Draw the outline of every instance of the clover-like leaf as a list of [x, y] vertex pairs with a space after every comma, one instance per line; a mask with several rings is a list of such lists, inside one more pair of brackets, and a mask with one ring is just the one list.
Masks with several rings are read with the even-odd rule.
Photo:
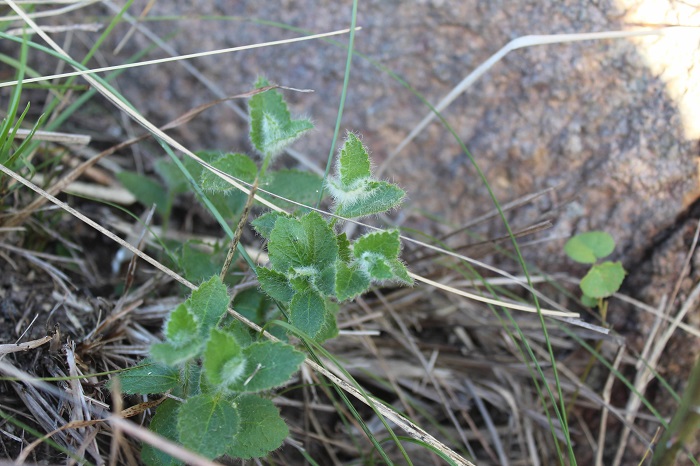
[[251, 395], [242, 395], [235, 400], [241, 419], [239, 431], [226, 450], [226, 454], [232, 457], [246, 459], [265, 456], [270, 452], [280, 447], [282, 443], [289, 433], [287, 425], [281, 417], [277, 408], [270, 400]]
[[575, 261], [587, 264], [593, 264], [599, 259], [608, 256], [614, 250], [615, 244], [614, 240], [611, 235], [606, 232], [600, 231], [593, 231], [580, 234], [569, 239], [565, 245], [564, 250], [567, 255]]
[[608, 297], [618, 291], [624, 279], [626, 272], [620, 262], [612, 262], [608, 261], [603, 263], [594, 265], [584, 277], [581, 281], [580, 286], [584, 294], [592, 298], [603, 298]]
[[[275, 156], [305, 132], [314, 127], [308, 119], [292, 120], [286, 103], [283, 99], [282, 94], [274, 89], [257, 94], [249, 99], [250, 133], [250, 139], [257, 150], [264, 156]], [[263, 78], [259, 78], [255, 85], [257, 89], [268, 86], [269, 82]]]
[[[245, 154], [235, 153], [228, 153], [221, 156], [210, 163], [214, 167], [233, 177], [252, 183], [256, 176], [258, 171], [257, 164]], [[202, 189], [210, 192], [219, 192], [226, 193], [239, 190], [212, 171], [206, 169], [202, 171], [201, 182]]]
[[189, 398], [178, 410], [177, 421], [177, 426], [180, 442], [186, 447], [198, 453], [211, 459], [218, 457], [224, 454], [229, 443], [238, 431], [240, 424], [240, 416], [238, 410], [226, 397], [216, 394], [203, 393]]
[[[154, 394], [163, 393], [174, 388], [180, 384], [180, 371], [170, 366], [162, 364], [147, 358], [137, 365], [119, 374], [118, 378], [120, 382], [121, 391], [126, 394]], [[107, 387], [111, 387], [111, 382]]]
[[318, 213], [312, 212], [298, 219], [282, 217], [278, 218], [271, 233], [268, 248], [269, 257], [274, 269], [285, 274], [294, 269], [312, 268], [319, 271], [323, 269], [328, 265], [334, 263], [338, 255], [338, 246], [334, 232]]
[[227, 385], [229, 390], [240, 393], [253, 393], [278, 387], [286, 383], [297, 370], [305, 358], [304, 354], [296, 350], [290, 345], [280, 342], [260, 341], [243, 348], [243, 353], [246, 360], [246, 368], [241, 378]]
[[[155, 416], [152, 419], [149, 426], [150, 430], [174, 442], [178, 442], [177, 416], [180, 403], [172, 399], [167, 399], [157, 407]], [[146, 465], [153, 466], [178, 466], [184, 464], [180, 461], [170, 456], [148, 443], [144, 443], [141, 452], [141, 459]]]
[[227, 333], [221, 330], [214, 328], [212, 330], [204, 352], [203, 368], [210, 384], [224, 387], [229, 385], [240, 379], [244, 375], [246, 367], [246, 359], [240, 346], [234, 336]]

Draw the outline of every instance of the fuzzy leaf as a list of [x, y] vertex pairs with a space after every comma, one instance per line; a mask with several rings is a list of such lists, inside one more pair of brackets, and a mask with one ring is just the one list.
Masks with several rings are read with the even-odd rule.
[[[158, 434], [176, 443], [179, 442], [177, 426], [177, 416], [180, 403], [172, 399], [167, 399], [157, 407], [156, 412], [150, 423], [149, 428]], [[147, 466], [176, 466], [184, 464], [180, 461], [170, 456], [158, 449], [148, 443], [144, 443], [141, 452], [141, 459]]]
[[[139, 364], [123, 372], [118, 375], [122, 392], [126, 394], [157, 394], [166, 392], [174, 388], [180, 384], [180, 372], [175, 368], [162, 364], [156, 362], [151, 359], [146, 359]], [[111, 380], [107, 387], [111, 388]]]
[[335, 295], [336, 269], [336, 262], [329, 264], [316, 275], [314, 276], [313, 285], [323, 296], [331, 296]]
[[[258, 169], [254, 161], [244, 154], [236, 153], [229, 153], [221, 156], [217, 159], [210, 163], [214, 167], [234, 177], [250, 183], [252, 183], [257, 175]], [[216, 174], [206, 169], [202, 171], [201, 182], [202, 189], [209, 192], [220, 192], [225, 193], [239, 190]]]
[[355, 199], [349, 199], [343, 202], [338, 202], [334, 213], [340, 216], [348, 218], [355, 218], [378, 214], [385, 212], [394, 208], [400, 204], [405, 196], [405, 192], [396, 185], [383, 181], [371, 181], [366, 184], [362, 191], [362, 194]]
[[356, 240], [353, 245], [353, 253], [356, 258], [360, 258], [364, 254], [368, 252], [380, 255], [386, 259], [395, 259], [399, 256], [401, 243], [398, 230], [372, 232], [364, 235]]
[[290, 216], [280, 212], [270, 211], [258, 217], [254, 220], [251, 223], [255, 230], [259, 234], [264, 238], [269, 240], [272, 231], [278, 218], [284, 217], [286, 218], [290, 218]]
[[393, 279], [401, 282], [407, 285], [413, 285], [413, 280], [410, 276], [404, 264], [400, 260], [396, 259], [394, 260], [390, 260], [389, 264], [392, 270], [393, 275], [394, 275]]
[[258, 275], [258, 280], [263, 291], [272, 298], [287, 304], [292, 299], [294, 292], [289, 283], [289, 279], [283, 274], [274, 270], [268, 269], [264, 267], [258, 267], [257, 271]]
[[280, 342], [262, 341], [251, 344], [243, 349], [243, 353], [246, 359], [246, 368], [242, 377], [227, 386], [232, 391], [242, 393], [252, 393], [271, 389], [285, 384], [297, 370], [305, 358], [304, 354], [296, 350], [290, 345]]
[[246, 362], [242, 349], [234, 337], [221, 330], [214, 328], [212, 330], [204, 352], [204, 358], [203, 367], [209, 383], [215, 386], [227, 386], [232, 383], [241, 378], [245, 372]]
[[200, 285], [198, 289], [193, 292], [191, 296], [185, 303], [187, 307], [197, 319], [200, 336], [205, 339], [208, 337], [210, 329], [216, 325], [222, 316], [226, 313], [230, 299], [226, 288], [217, 274], [210, 279]]
[[[260, 185], [261, 188], [284, 198], [304, 204], [308, 205], [317, 202], [319, 198], [320, 191], [323, 185], [323, 179], [314, 173], [295, 170], [278, 170], [267, 175]], [[274, 202], [282, 208], [297, 207], [296, 205], [268, 195], [261, 193], [263, 197]]]
[[361, 141], [354, 133], [348, 133], [348, 137], [341, 149], [337, 169], [340, 182], [343, 187], [349, 189], [353, 189], [357, 184], [363, 180], [371, 177], [370, 161], [368, 153]]
[[593, 264], [599, 259], [608, 256], [614, 250], [615, 244], [614, 240], [610, 234], [600, 231], [594, 231], [577, 235], [569, 239], [565, 245], [564, 249], [566, 254], [575, 261], [587, 264]]
[[177, 427], [179, 434], [179, 439], [183, 446], [211, 459], [218, 457], [224, 454], [229, 443], [239, 430], [240, 418], [237, 408], [222, 395], [201, 394], [190, 398], [179, 409], [177, 419]]
[[192, 342], [197, 340], [198, 330], [198, 323], [196, 317], [190, 311], [185, 303], [182, 303], [174, 310], [169, 315], [165, 328], [165, 335], [169, 343], [176, 347], [182, 347], [190, 345]]
[[338, 246], [334, 232], [318, 213], [312, 212], [298, 219], [281, 217], [277, 220], [271, 233], [268, 248], [269, 257], [274, 269], [282, 273], [289, 273], [291, 269], [312, 268], [319, 271], [336, 261], [338, 254]]
[[369, 289], [370, 281], [367, 275], [356, 267], [351, 267], [342, 262], [337, 262], [336, 287], [336, 294], [337, 298], [340, 302], [355, 298]]
[[344, 232], [336, 236], [339, 250], [339, 258], [344, 262], [350, 262], [352, 258], [352, 252], [350, 243], [345, 232]]
[[357, 259], [357, 263], [360, 269], [368, 274], [375, 281], [396, 280], [406, 284], [412, 284], [412, 280], [409, 275], [405, 267], [398, 258], [400, 251], [401, 244], [398, 230], [385, 231], [369, 233], [357, 239], [353, 245], [353, 254]]
[[329, 339], [334, 338], [338, 335], [339, 331], [337, 325], [337, 320], [336, 316], [339, 308], [338, 304], [327, 299], [325, 305], [326, 310], [325, 314], [325, 319], [320, 331], [314, 336], [314, 341], [321, 343]]
[[[264, 156], [275, 156], [307, 130], [314, 128], [308, 119], [292, 120], [286, 103], [283, 99], [282, 94], [275, 90], [269, 90], [255, 95], [249, 99], [250, 131], [250, 139], [257, 150]], [[263, 78], [259, 78], [255, 86], [259, 88], [268, 86], [269, 82]]]
[[195, 339], [188, 344], [181, 346], [175, 346], [168, 342], [152, 344], [150, 348], [150, 353], [153, 359], [158, 362], [173, 366], [186, 362], [198, 356], [201, 352], [203, 346], [201, 340]]
[[612, 262], [608, 261], [603, 263], [594, 265], [581, 281], [580, 286], [584, 294], [592, 298], [602, 298], [609, 297], [619, 289], [624, 279], [626, 272], [620, 262]]
[[290, 323], [313, 338], [321, 329], [325, 321], [326, 313], [324, 298], [309, 286], [306, 289], [295, 294], [291, 301], [289, 306], [290, 316]]
[[251, 395], [243, 395], [235, 399], [241, 418], [240, 429], [233, 442], [229, 444], [225, 454], [236, 458], [247, 459], [266, 456], [270, 452], [280, 447], [289, 432], [286, 424], [282, 419], [277, 408], [270, 400]]

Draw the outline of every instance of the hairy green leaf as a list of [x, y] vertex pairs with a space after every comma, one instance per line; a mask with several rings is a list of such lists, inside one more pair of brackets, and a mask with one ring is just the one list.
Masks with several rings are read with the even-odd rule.
[[280, 447], [289, 432], [287, 426], [280, 416], [278, 409], [270, 400], [251, 395], [243, 395], [235, 399], [241, 418], [240, 429], [232, 443], [228, 446], [226, 454], [236, 458], [247, 459], [266, 456], [270, 452]]
[[[286, 103], [283, 99], [282, 94], [275, 90], [270, 90], [255, 95], [249, 99], [250, 133], [250, 139], [257, 150], [264, 156], [275, 156], [305, 132], [313, 128], [311, 121], [304, 119], [292, 120]], [[255, 85], [258, 88], [268, 86], [269, 82], [263, 78], [259, 78]]]
[[233, 383], [242, 377], [245, 372], [246, 364], [246, 360], [241, 347], [238, 343], [235, 337], [219, 329], [212, 328], [204, 353], [203, 367], [209, 382], [215, 386], [227, 386]]
[[366, 273], [362, 272], [357, 266], [349, 266], [344, 263], [339, 261], [337, 264], [336, 285], [336, 295], [339, 301], [343, 301], [352, 299], [367, 291], [370, 285], [370, 281]]
[[609, 297], [619, 289], [624, 279], [626, 272], [620, 262], [612, 262], [608, 261], [603, 263], [594, 265], [584, 277], [581, 281], [580, 286], [584, 294], [592, 298], [602, 298]]
[[198, 332], [198, 324], [195, 315], [190, 311], [185, 303], [177, 306], [175, 310], [171, 311], [165, 326], [165, 335], [169, 343], [176, 347], [182, 347], [190, 345], [192, 342], [197, 340]]
[[200, 336], [204, 338], [208, 337], [210, 329], [216, 325], [222, 316], [226, 313], [230, 299], [226, 287], [217, 274], [207, 281], [201, 284], [197, 290], [195, 290], [185, 304], [190, 311], [194, 314], [197, 320]]
[[398, 258], [401, 245], [398, 230], [390, 230], [388, 231], [379, 231], [366, 234], [356, 240], [353, 244], [353, 253], [356, 258], [360, 258], [366, 253], [378, 254], [386, 259], [394, 259]]
[[[128, 394], [154, 394], [163, 393], [174, 388], [180, 384], [180, 373], [177, 369], [157, 362], [147, 358], [137, 365], [119, 374], [118, 378], [120, 382], [121, 392]], [[111, 388], [111, 380], [107, 387]]]
[[598, 231], [594, 231], [577, 235], [569, 239], [565, 245], [564, 249], [566, 254], [575, 261], [582, 263], [591, 264], [595, 263], [599, 259], [608, 256], [614, 250], [615, 242], [611, 235], [606, 232]]
[[325, 302], [322, 296], [315, 290], [308, 286], [306, 289], [295, 294], [291, 301], [289, 306], [290, 316], [290, 323], [313, 338], [321, 329], [326, 319], [326, 313]]
[[350, 243], [345, 232], [343, 232], [336, 236], [339, 250], [339, 257], [342, 261], [347, 263], [352, 260], [352, 251]]
[[353, 255], [356, 257], [359, 268], [374, 280], [378, 281], [395, 280], [407, 284], [412, 284], [412, 280], [403, 264], [398, 258], [400, 251], [401, 244], [398, 230], [390, 230], [392, 231], [371, 232], [357, 239], [353, 245]]
[[195, 339], [188, 344], [180, 346], [175, 346], [169, 342], [157, 343], [150, 346], [150, 354], [154, 360], [165, 364], [174, 366], [188, 361], [200, 355], [203, 346], [201, 340]]
[[252, 393], [271, 389], [285, 384], [297, 370], [305, 358], [304, 354], [296, 350], [290, 345], [281, 342], [263, 341], [251, 344], [242, 350], [247, 362], [244, 376], [227, 386], [232, 392], [246, 393]]
[[268, 248], [269, 257], [274, 269], [282, 273], [288, 273], [293, 269], [311, 268], [320, 271], [328, 265], [334, 263], [338, 255], [338, 246], [334, 232], [318, 213], [311, 212], [298, 219], [281, 217], [277, 220], [271, 233]]
[[384, 181], [372, 181], [367, 183], [359, 196], [354, 199], [348, 199], [342, 202], [337, 202], [334, 214], [348, 218], [357, 218], [382, 213], [392, 209], [399, 205], [405, 197], [405, 193], [402, 189], [395, 185]]
[[292, 298], [294, 294], [294, 291], [290, 285], [289, 280], [284, 274], [264, 267], [258, 267], [257, 271], [258, 275], [258, 280], [263, 291], [268, 294], [271, 298], [275, 299], [284, 303], [288, 303]]
[[343, 188], [350, 190], [355, 188], [359, 182], [371, 177], [370, 161], [368, 152], [358, 137], [352, 133], [348, 133], [347, 139], [341, 149], [337, 169], [340, 182]]
[[[167, 399], [157, 407], [155, 416], [152, 419], [149, 426], [150, 430], [174, 442], [178, 442], [177, 416], [180, 403], [172, 399]], [[170, 456], [158, 449], [148, 443], [144, 443], [141, 452], [141, 459], [147, 466], [178, 466], [184, 463]]]
[[[254, 161], [244, 154], [236, 153], [228, 153], [209, 163], [214, 167], [234, 177], [252, 184], [257, 174], [258, 168]], [[202, 189], [211, 192], [219, 192], [226, 193], [239, 190], [220, 177], [215, 173], [206, 169], [202, 171], [201, 182]]]
[[211, 459], [221, 456], [225, 453], [227, 446], [238, 431], [240, 424], [240, 418], [238, 410], [229, 400], [219, 395], [201, 394], [190, 398], [179, 408], [177, 419], [177, 427], [179, 434], [179, 439], [183, 446]]
[[286, 214], [274, 211], [270, 211], [258, 217], [254, 220], [251, 223], [255, 230], [259, 234], [264, 238], [269, 240], [272, 231], [278, 218], [284, 217], [285, 218], [290, 218], [290, 216]]

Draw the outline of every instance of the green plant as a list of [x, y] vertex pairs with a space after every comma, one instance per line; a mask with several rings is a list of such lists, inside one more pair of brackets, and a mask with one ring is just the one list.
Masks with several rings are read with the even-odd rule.
[[[152, 394], [168, 392], [182, 400], [167, 399], [158, 407], [150, 427], [160, 434], [210, 458], [226, 455], [238, 458], [261, 457], [280, 446], [289, 431], [265, 393], [286, 383], [306, 357], [289, 343], [260, 339], [241, 323], [226, 316], [230, 298], [223, 280], [259, 186], [298, 198], [307, 196], [289, 187], [307, 180], [315, 190], [315, 197], [322, 186], [318, 179], [298, 172], [282, 171], [267, 174], [269, 163], [291, 142], [312, 126], [307, 120], [292, 120], [281, 94], [273, 89], [253, 95], [249, 102], [251, 142], [263, 158], [260, 168], [245, 154], [210, 155], [209, 160], [214, 167], [251, 184], [251, 191], [243, 207], [240, 198], [228, 212], [241, 215], [221, 274], [212, 276], [170, 313], [164, 328], [165, 341], [152, 345], [149, 358], [120, 376], [122, 390], [129, 394]], [[398, 186], [372, 178], [368, 153], [357, 136], [350, 133], [340, 151], [336, 177], [325, 183], [334, 201], [331, 220], [325, 220], [319, 213], [302, 209], [294, 214], [272, 211], [261, 215], [252, 222], [256, 231], [267, 240], [270, 267], [259, 267], [255, 270], [262, 290], [270, 299], [246, 297], [238, 302], [250, 306], [257, 315], [256, 321], [264, 324], [266, 307], [273, 301], [297, 333], [321, 342], [337, 335], [336, 314], [340, 304], [369, 290], [372, 285], [388, 282], [411, 284], [412, 280], [399, 257], [401, 247], [398, 230], [370, 232], [352, 241], [346, 235], [334, 231], [339, 218], [357, 218], [385, 212], [397, 206], [406, 195]], [[214, 174], [200, 169], [198, 174], [203, 190], [223, 206], [230, 206], [231, 186]], [[176, 460], [147, 444], [143, 449], [143, 460], [149, 464], [179, 464]], [[180, 192], [184, 186], [176, 173], [162, 165], [159, 170], [171, 192]], [[187, 244], [182, 249], [181, 264], [196, 257]], [[261, 78], [256, 84], [259, 89], [268, 86], [268, 82]], [[189, 263], [190, 269], [204, 270]]]
[[604, 299], [611, 296], [619, 290], [626, 273], [621, 263], [612, 261], [598, 262], [599, 260], [611, 254], [615, 246], [614, 240], [610, 234], [600, 231], [581, 233], [569, 239], [565, 245], [565, 253], [576, 262], [592, 265], [586, 275], [581, 279], [580, 286], [583, 294], [582, 299], [583, 304], [590, 307], [598, 306], [604, 314]]

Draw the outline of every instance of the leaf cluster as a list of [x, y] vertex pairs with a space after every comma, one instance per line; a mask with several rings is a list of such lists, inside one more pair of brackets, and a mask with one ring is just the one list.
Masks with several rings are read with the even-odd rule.
[[[149, 358], [120, 376], [123, 391], [130, 394], [152, 394], [169, 392], [186, 401], [165, 400], [158, 408], [150, 426], [153, 430], [211, 459], [225, 455], [238, 458], [260, 457], [279, 447], [288, 432], [275, 406], [261, 394], [286, 384], [306, 356], [287, 343], [256, 339], [239, 321], [222, 322], [231, 298], [222, 280], [215, 274], [170, 313], [163, 329], [164, 340], [151, 346]], [[372, 284], [389, 282], [411, 284], [412, 279], [399, 257], [401, 246], [398, 230], [370, 232], [351, 241], [344, 233], [335, 232], [336, 218], [356, 218], [383, 213], [398, 206], [406, 194], [398, 186], [372, 178], [368, 151], [357, 136], [350, 133], [340, 151], [336, 177], [324, 184], [334, 198], [333, 220], [325, 220], [318, 212], [265, 213], [252, 222], [256, 231], [266, 239], [270, 265], [256, 270], [261, 292], [238, 294], [237, 306], [256, 322], [264, 324], [273, 301], [296, 329], [319, 342], [338, 335], [336, 316], [339, 304], [367, 292]], [[316, 175], [288, 170], [266, 171], [271, 159], [313, 125], [307, 120], [293, 120], [279, 91], [269, 90], [254, 95], [249, 101], [251, 143], [263, 159], [260, 168], [253, 159], [243, 153], [199, 153], [214, 168], [243, 181], [302, 203], [313, 203], [325, 186]], [[136, 174], [123, 175], [122, 181], [142, 198], [164, 203], [163, 215], [168, 213], [174, 195], [185, 191], [196, 178], [212, 204], [223, 214], [234, 218], [246, 200], [221, 177], [187, 160], [182, 165], [190, 176], [186, 176], [169, 162], [155, 165], [168, 187], [164, 191], [156, 182], [146, 183]], [[187, 275], [203, 278], [213, 275], [210, 258], [187, 243], [181, 247], [180, 265]], [[176, 464], [180, 463], [152, 446], [143, 446], [143, 460], [148, 464]], [[269, 85], [263, 77], [255, 84], [259, 88]]]
[[[159, 406], [150, 427], [160, 434], [212, 459], [225, 455], [238, 458], [249, 458], [262, 456], [279, 447], [289, 431], [271, 400], [257, 395], [285, 384], [304, 360], [304, 354], [285, 343], [266, 340], [255, 341], [246, 328], [236, 320], [224, 326], [218, 325], [229, 304], [228, 291], [219, 278], [215, 276], [200, 286], [187, 300], [172, 311], [164, 329], [165, 341], [152, 345], [150, 358], [119, 376], [122, 389], [127, 394], [152, 394], [168, 392], [186, 400], [183, 404], [169, 398]], [[143, 449], [143, 459], [147, 464], [162, 465], [175, 465], [181, 463], [155, 448], [146, 445]]]

